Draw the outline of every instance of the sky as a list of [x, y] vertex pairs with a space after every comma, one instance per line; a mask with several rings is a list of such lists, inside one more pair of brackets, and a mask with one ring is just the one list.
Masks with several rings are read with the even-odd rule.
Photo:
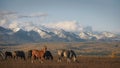
[[[86, 26], [93, 27], [91, 28], [95, 31], [108, 31], [116, 33], [120, 33], [120, 0], [0, 0], [0, 24], [7, 21], [5, 21], [6, 19], [4, 18], [7, 18], [7, 20], [12, 20], [12, 22], [21, 21], [23, 22], [21, 23], [25, 23], [25, 21], [30, 21], [28, 22], [36, 25], [43, 24], [49, 26], [56, 26], [53, 28], [59, 27], [68, 29], [72, 30], [77, 29], [79, 29], [80, 26]], [[2, 17], [6, 15], [8, 16], [6, 17]], [[11, 13], [12, 17], [10, 15]], [[71, 26], [73, 25], [74, 27]], [[79, 27], [78, 25], [79, 23]]]

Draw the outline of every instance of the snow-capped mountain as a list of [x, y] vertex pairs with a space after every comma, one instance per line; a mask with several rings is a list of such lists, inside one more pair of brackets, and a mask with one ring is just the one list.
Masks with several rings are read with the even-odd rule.
[[24, 27], [22, 30], [20, 27], [10, 28], [7, 29], [7, 28], [0, 27], [0, 38], [1, 36], [0, 40], [2, 41], [13, 42], [23, 43], [30, 42], [36, 42], [51, 41], [78, 41], [93, 40], [98, 40], [105, 39], [103, 40], [108, 39], [113, 39], [117, 38], [118, 35], [114, 34], [110, 32], [104, 32], [106, 31], [102, 32], [87, 31], [73, 32], [69, 32], [62, 29], [52, 29], [45, 27], [44, 28], [42, 27], [28, 26], [30, 27]]
[[79, 35], [80, 38], [85, 39], [91, 39], [93, 35], [91, 34], [93, 33], [85, 32], [80, 32]]
[[51, 35], [47, 32], [38, 28], [34, 28], [33, 31], [37, 32], [40, 36], [42, 38], [51, 38]]
[[104, 39], [108, 38], [106, 39], [111, 38], [115, 38], [116, 36], [117, 35], [110, 32], [104, 32], [106, 31], [102, 32], [98, 32], [96, 33], [90, 32], [80, 32], [79, 37], [83, 39], [88, 39], [86, 40], [94, 39], [98, 40], [100, 39]]

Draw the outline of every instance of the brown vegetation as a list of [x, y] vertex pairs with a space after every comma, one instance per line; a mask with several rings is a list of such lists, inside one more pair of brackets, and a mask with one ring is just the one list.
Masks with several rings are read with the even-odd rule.
[[[24, 44], [13, 46], [0, 46], [0, 48], [3, 52], [7, 51], [11, 51], [12, 53], [12, 51], [21, 50], [25, 52], [26, 54], [28, 50], [36, 49], [40, 50], [45, 44], [50, 52], [51, 50], [51, 52], [54, 56], [53, 55], [54, 59], [52, 60], [45, 60], [44, 63], [41, 64], [40, 62], [36, 61], [34, 62], [36, 63], [31, 63], [31, 60], [29, 59], [25, 60], [25, 61], [21, 59], [10, 59], [4, 60], [0, 59], [0, 68], [119, 68], [120, 66], [120, 42], [84, 42], [86, 43], [82, 42], [76, 42], [72, 43], [74, 42], [65, 43], [57, 42], [53, 43], [49, 42], [50, 43], [46, 42], [48, 43], [36, 43]], [[58, 57], [59, 56], [55, 56], [58, 49], [70, 49], [74, 50], [77, 55], [77, 58], [79, 62], [77, 63], [74, 62], [68, 63], [65, 61], [64, 61], [61, 63], [57, 63]]]
[[119, 57], [112, 59], [114, 58], [108, 57], [90, 57], [86, 56], [88, 57], [82, 56], [77, 58], [79, 62], [74, 63], [76, 62], [67, 63], [64, 59], [64, 61], [60, 63], [57, 63], [57, 57], [54, 57], [54, 60], [45, 60], [45, 62], [43, 63], [41, 63], [36, 60], [35, 63], [31, 63], [30, 59], [24, 60], [26, 61], [19, 59], [15, 59], [17, 60], [12, 59], [2, 60], [0, 62], [0, 68], [119, 68], [120, 66], [120, 58]]

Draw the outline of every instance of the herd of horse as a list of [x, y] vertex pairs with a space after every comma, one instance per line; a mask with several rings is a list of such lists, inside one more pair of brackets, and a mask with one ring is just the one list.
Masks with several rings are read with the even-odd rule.
[[[26, 58], [31, 59], [31, 62], [34, 63], [34, 60], [39, 60], [41, 64], [42, 63], [43, 63], [44, 60], [50, 60], [48, 59], [53, 60], [53, 56], [51, 52], [47, 50], [47, 47], [43, 47], [41, 50], [33, 49], [34, 50], [29, 50], [27, 53], [27, 58], [25, 52], [23, 51], [14, 51], [12, 52], [6, 51], [4, 54], [1, 50], [0, 52], [0, 56], [5, 60], [9, 58], [13, 58], [16, 59], [20, 58], [24, 60], [26, 60]], [[69, 62], [74, 61], [72, 62], [77, 62], [76, 55], [74, 51], [73, 50], [61, 49], [57, 51], [58, 57], [58, 61], [56, 62], [61, 62], [63, 58], [66, 58], [66, 61]]]

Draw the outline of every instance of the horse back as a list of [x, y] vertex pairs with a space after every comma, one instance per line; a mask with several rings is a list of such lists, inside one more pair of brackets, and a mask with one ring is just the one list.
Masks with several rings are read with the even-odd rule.
[[41, 51], [37, 50], [32, 50], [32, 56], [41, 57], [45, 56], [44, 55], [44, 51], [40, 50]]

